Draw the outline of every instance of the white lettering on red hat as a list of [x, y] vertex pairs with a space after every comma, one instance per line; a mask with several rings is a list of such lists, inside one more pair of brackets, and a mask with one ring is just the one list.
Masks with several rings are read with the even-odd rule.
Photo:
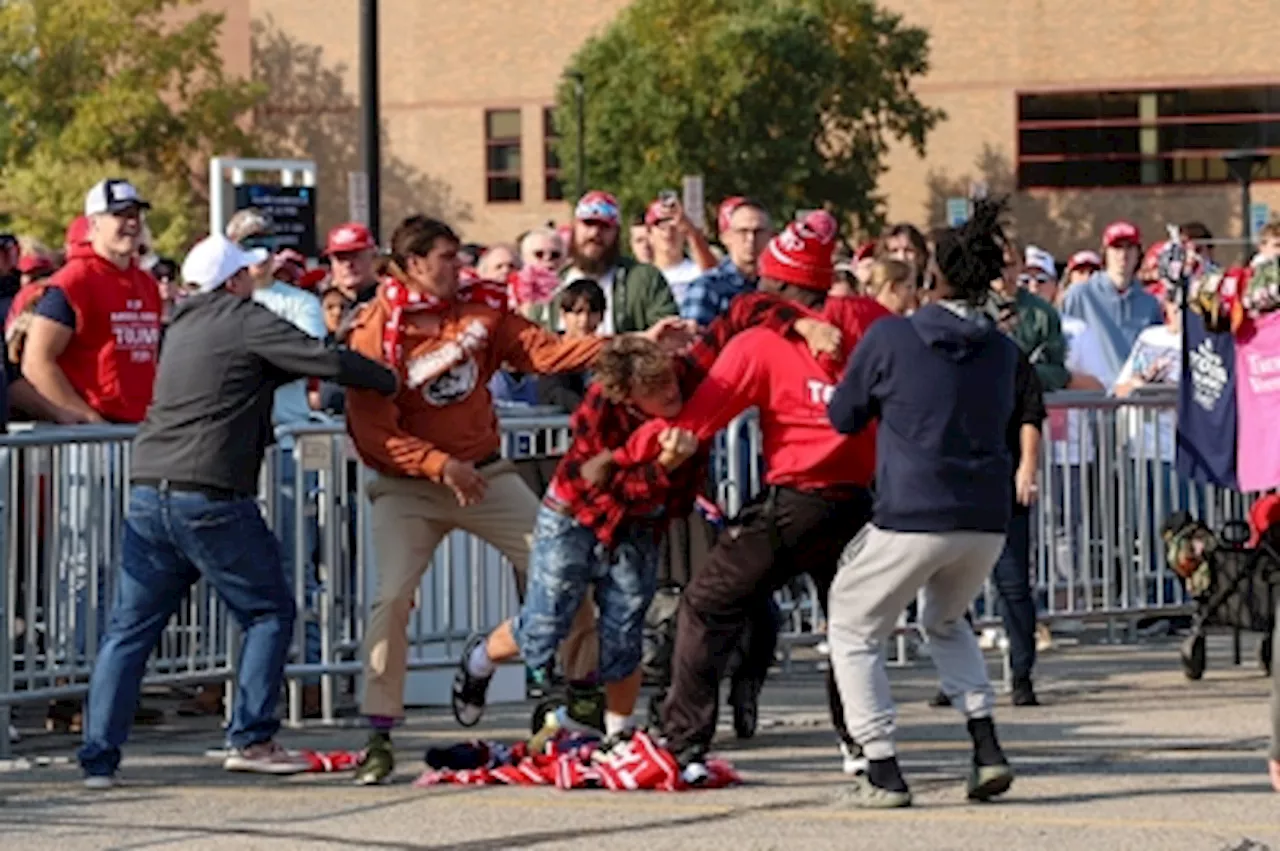
[[333, 235], [333, 241], [338, 244], [348, 244], [356, 242], [360, 240], [360, 234], [356, 229], [347, 227], [341, 228]]

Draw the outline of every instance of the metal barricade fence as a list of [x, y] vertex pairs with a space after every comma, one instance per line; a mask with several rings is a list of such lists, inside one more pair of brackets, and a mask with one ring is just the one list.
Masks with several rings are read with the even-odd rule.
[[[1094, 395], [1064, 394], [1051, 398], [1042, 454], [1042, 498], [1032, 512], [1034, 590], [1044, 617], [1116, 618], [1180, 609], [1187, 600], [1162, 558], [1158, 525], [1171, 510], [1189, 506], [1213, 526], [1244, 513], [1250, 500], [1241, 494], [1182, 483], [1172, 472], [1172, 397], [1116, 400]], [[119, 567], [133, 427], [41, 427], [0, 438], [5, 570], [0, 588], [0, 724], [7, 722], [10, 705], [83, 695]], [[298, 617], [289, 676], [289, 722], [301, 723], [301, 684], [319, 682], [323, 722], [332, 722], [339, 678], [360, 672], [359, 648], [376, 583], [376, 550], [362, 485], [370, 473], [358, 463], [341, 423], [305, 425], [280, 431], [294, 442], [289, 450], [272, 449], [264, 466], [260, 495], [264, 512], [292, 557]], [[516, 611], [514, 573], [497, 550], [458, 530], [443, 541], [422, 581], [410, 627], [410, 669], [451, 667], [470, 633], [492, 628]], [[218, 597], [201, 581], [194, 586], [147, 664], [147, 685], [231, 681], [239, 636]], [[729, 424], [716, 462], [720, 501], [730, 514], [760, 489], [763, 470], [760, 434], [752, 412]], [[560, 455], [569, 443], [566, 414], [502, 412], [503, 454], [517, 461]], [[778, 593], [785, 620], [782, 646], [820, 642], [825, 634], [824, 615], [812, 582], [803, 579]], [[995, 593], [989, 584], [974, 605], [983, 621], [994, 615]], [[288, 481], [293, 498], [291, 509], [275, 497]], [[0, 757], [8, 751], [7, 737], [0, 736]]]

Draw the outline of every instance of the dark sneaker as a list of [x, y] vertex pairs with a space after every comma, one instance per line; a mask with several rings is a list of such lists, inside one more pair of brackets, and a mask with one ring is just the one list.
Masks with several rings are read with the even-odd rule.
[[940, 689], [928, 702], [928, 706], [935, 708], [943, 708], [950, 707], [952, 704], [950, 698], [943, 692]]
[[625, 730], [606, 737], [592, 755], [592, 760], [596, 762], [608, 762], [615, 759], [626, 759], [630, 754], [631, 741], [634, 735], [634, 730]]
[[889, 809], [910, 807], [912, 803], [912, 796], [909, 790], [897, 791], [882, 788], [873, 784], [866, 773], [854, 774], [852, 782], [844, 797], [844, 802], [851, 806], [863, 809]]
[[451, 703], [454, 717], [461, 726], [473, 728], [483, 717], [487, 699], [487, 690], [493, 677], [475, 677], [468, 671], [468, 661], [474, 649], [488, 638], [483, 635], [475, 635], [468, 642], [463, 650], [458, 670], [453, 682]]
[[308, 772], [311, 767], [310, 761], [304, 757], [287, 750], [274, 741], [268, 741], [241, 748], [234, 748], [229, 750], [223, 764], [224, 770], [234, 772], [244, 772], [275, 775], [288, 775]]
[[1034, 707], [1040, 705], [1034, 690], [1032, 680], [1028, 677], [1020, 677], [1013, 680], [1011, 699], [1014, 706], [1023, 707]]
[[700, 786], [710, 778], [710, 772], [706, 765], [706, 749], [698, 745], [692, 745], [687, 747], [676, 756], [681, 772], [681, 781], [690, 786]]
[[728, 699], [733, 711], [733, 725], [738, 739], [750, 739], [755, 735], [758, 723], [758, 700], [761, 684], [752, 677], [733, 681]]
[[394, 752], [388, 735], [381, 733], [374, 733], [370, 737], [366, 747], [366, 752], [358, 765], [354, 781], [356, 785], [380, 785], [389, 782], [395, 768]]
[[1014, 774], [1010, 766], [1006, 763], [990, 765], [980, 765], [973, 762], [967, 784], [967, 796], [969, 800], [978, 801], [987, 801], [1008, 791], [1012, 784], [1014, 778]]
[[605, 728], [605, 694], [602, 687], [595, 685], [571, 684], [567, 688], [565, 706], [567, 719], [562, 719], [563, 725], [566, 729], [576, 730], [580, 732], [602, 734]]

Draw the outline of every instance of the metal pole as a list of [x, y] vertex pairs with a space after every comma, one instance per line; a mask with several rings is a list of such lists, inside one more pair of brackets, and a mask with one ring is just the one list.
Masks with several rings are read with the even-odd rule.
[[585, 78], [581, 72], [571, 72], [570, 76], [573, 80], [575, 88], [575, 103], [577, 130], [577, 198], [580, 199], [586, 192], [585, 127]]
[[1244, 242], [1242, 249], [1241, 265], [1248, 266], [1253, 254], [1253, 247], [1251, 189], [1251, 174], [1246, 174], [1241, 181], [1241, 194], [1242, 230]]
[[376, 241], [380, 237], [380, 127], [378, 87], [378, 0], [360, 0], [360, 47], [361, 149], [363, 168], [368, 178], [368, 226]]

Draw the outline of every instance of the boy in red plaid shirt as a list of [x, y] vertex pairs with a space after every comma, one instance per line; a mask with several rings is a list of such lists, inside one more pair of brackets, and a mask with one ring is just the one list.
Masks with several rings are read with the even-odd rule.
[[488, 685], [497, 664], [521, 656], [535, 674], [545, 673], [589, 586], [594, 584], [600, 620], [600, 679], [605, 685], [605, 717], [587, 723], [614, 739], [625, 738], [633, 726], [632, 715], [641, 684], [640, 663], [644, 614], [655, 592], [660, 540], [668, 519], [688, 515], [706, 479], [709, 454], [689, 432], [670, 428], [660, 436], [662, 450], [652, 463], [632, 466], [593, 485], [583, 468], [606, 458], [649, 418], [675, 416], [730, 337], [742, 330], [763, 326], [802, 337], [814, 352], [832, 352], [841, 342], [836, 330], [792, 303], [767, 294], [750, 294], [736, 300], [727, 315], [710, 325], [687, 353], [674, 361], [646, 339], [622, 338], [609, 342], [597, 361], [595, 380], [571, 420], [571, 446], [557, 468], [536, 521], [524, 606], [519, 616], [468, 643], [455, 678], [452, 703], [456, 719], [466, 727], [479, 722], [485, 706]]

